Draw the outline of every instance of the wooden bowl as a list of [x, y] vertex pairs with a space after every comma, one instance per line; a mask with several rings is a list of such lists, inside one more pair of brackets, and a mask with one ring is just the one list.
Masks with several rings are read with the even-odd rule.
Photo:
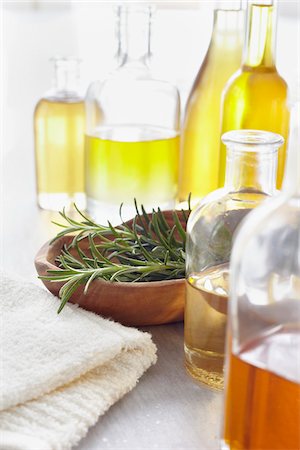
[[[112, 282], [96, 279], [91, 284], [86, 295], [83, 292], [84, 286], [79, 287], [71, 297], [70, 302], [77, 304], [87, 310], [92, 311], [103, 316], [114, 320], [128, 326], [135, 326], [156, 325], [179, 321], [183, 320], [184, 305], [185, 299], [185, 283], [184, 279], [161, 281], [130, 283], [132, 282]], [[72, 236], [65, 236], [50, 244], [48, 241], [38, 252], [35, 259], [35, 266], [37, 271], [40, 276], [46, 276], [48, 270], [53, 269], [57, 270], [58, 268], [55, 262], [57, 256], [59, 255], [64, 244], [69, 244], [73, 238]], [[50, 292], [57, 296], [63, 283], [59, 282], [50, 282], [42, 279], [44, 284]], [[172, 223], [173, 220], [171, 211], [165, 211], [164, 215], [168, 223]], [[83, 247], [87, 245], [84, 238], [80, 243]], [[184, 225], [183, 217], [179, 214], [180, 220]]]

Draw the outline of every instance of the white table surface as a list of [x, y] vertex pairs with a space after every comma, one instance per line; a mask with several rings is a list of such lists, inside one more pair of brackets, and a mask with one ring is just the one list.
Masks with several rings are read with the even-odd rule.
[[[148, 449], [171, 450], [179, 449], [216, 450], [218, 446], [218, 439], [222, 409], [222, 393], [195, 384], [185, 372], [183, 361], [183, 327], [182, 323], [144, 328], [151, 333], [158, 348], [158, 362], [144, 374], [135, 388], [109, 410], [88, 433], [78, 446], [78, 450], [122, 449], [139, 450]], [[2, 224], [1, 236], [2, 240], [1, 265], [7, 271], [38, 283], [33, 263], [34, 256], [41, 245], [56, 233], [57, 229], [49, 220], [57, 215], [38, 209], [35, 202], [33, 157], [23, 156], [19, 148], [17, 153], [12, 150], [2, 158], [3, 168], [1, 187], [3, 187]]]

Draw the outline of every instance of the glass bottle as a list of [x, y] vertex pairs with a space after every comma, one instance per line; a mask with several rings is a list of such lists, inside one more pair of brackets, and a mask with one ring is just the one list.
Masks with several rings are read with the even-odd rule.
[[242, 54], [242, 46], [244, 30], [244, 11], [240, 10], [240, 1], [222, 2], [214, 12], [214, 23], [211, 41], [203, 63], [194, 82], [187, 104], [181, 139], [181, 160], [180, 167], [178, 200], [182, 207], [191, 192], [191, 200], [193, 205], [210, 192], [218, 188], [220, 141], [220, 113], [221, 93], [230, 76], [240, 67]]
[[199, 381], [216, 388], [223, 388], [223, 372], [225, 337], [227, 318], [229, 264], [233, 234], [241, 221], [250, 211], [275, 192], [275, 183], [277, 160], [277, 151], [283, 142], [282, 137], [273, 133], [256, 130], [240, 130], [228, 132], [221, 137], [227, 148], [227, 163], [225, 187], [215, 191], [206, 196], [192, 212], [189, 218], [187, 226], [186, 261], [186, 297], [184, 327], [184, 343], [186, 366], [188, 372]]
[[55, 79], [54, 88], [45, 94], [37, 104], [34, 113], [34, 127], [37, 194], [38, 205], [43, 209], [52, 210], [60, 210], [64, 207], [68, 208], [74, 201], [80, 209], [85, 207], [84, 180], [84, 133], [85, 121], [84, 100], [78, 91], [79, 73], [79, 60], [74, 58], [53, 58], [55, 70]]
[[290, 137], [289, 151], [284, 183], [282, 193], [251, 213], [237, 234], [233, 248], [230, 266], [230, 325], [228, 331], [228, 343], [226, 355], [226, 378], [224, 420], [222, 432], [222, 449], [227, 450], [245, 449], [276, 450], [293, 450], [300, 449], [300, 201], [300, 102], [294, 111], [298, 118], [293, 133]]
[[147, 209], [158, 206], [164, 209], [173, 208], [177, 192], [179, 153], [179, 116], [180, 112], [179, 95], [177, 89], [168, 83], [152, 79], [147, 63], [150, 52], [150, 28], [152, 9], [149, 5], [131, 4], [120, 8], [121, 48], [119, 52], [123, 60], [117, 70], [106, 81], [92, 83], [88, 91], [86, 99], [87, 124], [85, 146], [86, 188], [88, 212], [99, 220], [109, 219], [119, 221], [119, 207], [123, 202], [122, 213], [123, 219], [135, 216], [134, 198]]
[[[276, 0], [248, 0], [247, 24], [245, 44], [242, 67], [229, 81], [223, 93], [222, 118], [222, 133], [235, 129], [255, 129], [266, 130], [281, 134], [287, 141], [289, 124], [289, 111], [287, 101], [287, 85], [283, 78], [278, 74], [275, 63], [276, 17]], [[286, 141], [278, 155], [277, 188], [281, 187], [286, 155]], [[225, 145], [221, 145], [220, 158], [219, 186], [223, 186], [225, 174], [226, 154]]]

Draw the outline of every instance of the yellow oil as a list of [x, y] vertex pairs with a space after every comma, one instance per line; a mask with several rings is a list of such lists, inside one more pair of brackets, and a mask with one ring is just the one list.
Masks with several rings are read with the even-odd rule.
[[216, 10], [215, 15], [215, 29], [210, 47], [203, 64], [194, 83], [187, 105], [182, 134], [180, 174], [178, 199], [180, 203], [185, 201], [191, 192], [193, 204], [218, 187], [220, 140], [221, 93], [229, 78], [241, 66], [242, 48], [242, 31], [241, 20], [243, 16], [243, 11], [228, 11]]
[[84, 132], [85, 122], [84, 101], [60, 101], [48, 99], [42, 99], [37, 105], [34, 117], [35, 148], [38, 202], [41, 207], [47, 209], [59, 209], [70, 204], [73, 201], [82, 200], [84, 193]]
[[85, 146], [86, 188], [89, 210], [93, 211], [105, 206], [119, 207], [120, 203], [133, 206], [134, 199], [146, 206], [153, 206], [172, 207], [176, 196], [177, 190], [179, 150], [179, 136], [173, 131], [147, 126], [129, 126], [125, 126], [99, 128], [95, 136], [86, 136]]
[[[278, 133], [285, 138], [285, 145], [279, 149], [278, 158], [277, 187], [281, 188], [286, 158], [286, 144], [289, 128], [289, 112], [287, 104], [287, 84], [278, 73], [274, 61], [272, 44], [273, 22], [273, 6], [252, 5], [250, 11], [250, 20], [249, 31], [250, 35], [249, 46], [242, 69], [234, 76], [225, 89], [223, 99], [222, 122], [222, 134], [227, 131], [238, 129], [253, 129], [264, 130]], [[226, 165], [226, 147], [221, 143], [219, 186], [223, 186], [224, 182]]]
[[184, 343], [186, 367], [191, 376], [197, 380], [214, 388], [222, 389], [224, 380], [223, 373], [225, 340], [227, 316], [228, 294], [228, 264], [223, 264], [207, 270], [198, 274], [191, 274], [188, 278], [186, 284], [186, 297], [184, 327]]

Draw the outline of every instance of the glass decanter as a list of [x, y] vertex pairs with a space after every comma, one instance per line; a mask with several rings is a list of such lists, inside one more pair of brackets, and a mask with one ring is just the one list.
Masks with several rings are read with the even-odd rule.
[[97, 220], [119, 220], [119, 207], [123, 202], [122, 213], [123, 218], [129, 218], [135, 215], [134, 198], [147, 209], [160, 206], [163, 210], [174, 207], [177, 190], [179, 155], [179, 138], [180, 110], [179, 95], [177, 89], [169, 83], [152, 79], [147, 63], [150, 55], [150, 26], [153, 8], [149, 5], [131, 4], [120, 8], [121, 55], [122, 61], [117, 70], [104, 82], [94, 82], [89, 88], [86, 99], [87, 124], [85, 146], [86, 190], [88, 212]]
[[178, 201], [183, 206], [190, 193], [192, 194], [191, 200], [193, 205], [210, 192], [218, 188], [220, 141], [220, 130], [221, 96], [223, 88], [230, 77], [241, 65], [243, 37], [244, 33], [244, 12], [241, 8], [240, 1], [219, 2], [217, 9], [214, 12], [214, 22], [211, 40], [207, 53], [194, 82], [187, 104], [181, 139], [181, 148]]
[[55, 72], [54, 87], [43, 96], [36, 106], [34, 114], [34, 127], [37, 194], [38, 205], [44, 209], [58, 211], [71, 206], [74, 201], [80, 209], [85, 207], [84, 181], [84, 139], [85, 117], [84, 100], [79, 91], [79, 68], [80, 60], [73, 58], [53, 58]]
[[187, 226], [186, 261], [186, 298], [184, 328], [184, 346], [187, 371], [196, 379], [212, 387], [223, 388], [223, 372], [225, 337], [227, 318], [229, 264], [233, 235], [237, 227], [245, 216], [268, 197], [273, 195], [276, 191], [275, 184], [277, 161], [277, 150], [283, 143], [283, 139], [280, 135], [257, 130], [239, 130], [225, 133], [221, 138], [227, 147], [227, 166], [226, 179], [224, 188], [214, 191], [204, 198], [192, 212], [189, 218]]
[[261, 207], [251, 213], [240, 229], [235, 239], [230, 266], [230, 324], [228, 328], [224, 418], [222, 433], [222, 449], [227, 450], [243, 449], [248, 450], [294, 450], [300, 448], [300, 243], [300, 102], [291, 114], [297, 117], [290, 139], [288, 156], [283, 189], [279, 196], [269, 200]]
[[[248, 0], [246, 37], [242, 64], [241, 68], [232, 78], [224, 89], [222, 111], [221, 127], [222, 133], [235, 129], [254, 129], [265, 130], [280, 134], [284, 137], [285, 143], [278, 152], [277, 188], [281, 188], [286, 156], [286, 143], [288, 137], [289, 123], [288, 93], [287, 84], [277, 71], [275, 54], [276, 34], [276, 0]], [[223, 186], [225, 174], [226, 154], [225, 145], [221, 145], [220, 160], [219, 186]]]

